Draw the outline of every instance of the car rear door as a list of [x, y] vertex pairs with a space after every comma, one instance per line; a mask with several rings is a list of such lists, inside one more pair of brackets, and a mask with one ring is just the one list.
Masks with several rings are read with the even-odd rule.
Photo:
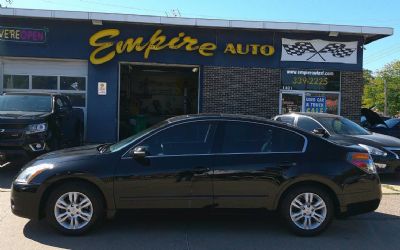
[[126, 156], [122, 158], [117, 169], [115, 184], [115, 194], [117, 207], [122, 208], [198, 208], [210, 206], [213, 200], [212, 183], [212, 172], [210, 154], [213, 144], [214, 134], [217, 126], [212, 122], [206, 121], [195, 121], [171, 126], [160, 131], [141, 142], [136, 145], [148, 148], [149, 155], [144, 160], [136, 160], [131, 157]]
[[223, 208], [254, 208], [269, 207], [278, 191], [280, 183], [285, 180], [287, 171], [294, 167], [302, 161], [303, 153], [306, 143], [306, 138], [303, 136], [294, 132], [271, 125], [259, 123], [239, 121], [225, 121], [219, 126], [216, 137], [216, 153], [213, 162], [214, 174], [213, 172], [214, 195], [214, 200], [216, 207]]

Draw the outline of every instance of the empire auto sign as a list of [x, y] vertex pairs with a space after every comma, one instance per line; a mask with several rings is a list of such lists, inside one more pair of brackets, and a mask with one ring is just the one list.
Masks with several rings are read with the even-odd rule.
[[[93, 64], [102, 64], [108, 62], [118, 55], [121, 54], [137, 52], [143, 53], [143, 58], [148, 59], [151, 54], [163, 50], [183, 50], [187, 52], [196, 52], [200, 55], [206, 57], [213, 57], [218, 47], [216, 43], [212, 42], [200, 42], [197, 38], [190, 36], [183, 32], [181, 32], [173, 36], [168, 36], [164, 34], [162, 29], [157, 29], [147, 40], [142, 36], [119, 39], [120, 33], [120, 29], [104, 29], [93, 34], [90, 38], [89, 43], [94, 49], [90, 55], [90, 62]], [[268, 57], [274, 55], [275, 49], [271, 44], [261, 44], [255, 43], [247, 44], [227, 42], [223, 51], [224, 54], [239, 55], [251, 55], [255, 56], [259, 55]]]

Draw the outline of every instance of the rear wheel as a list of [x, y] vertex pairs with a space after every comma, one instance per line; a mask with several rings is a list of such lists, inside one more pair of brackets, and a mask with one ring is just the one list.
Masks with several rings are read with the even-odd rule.
[[295, 234], [302, 236], [313, 236], [318, 234], [325, 230], [332, 220], [334, 211], [332, 199], [326, 191], [318, 187], [310, 186], [306, 186], [302, 187], [299, 187], [292, 190], [283, 198], [281, 205], [281, 212], [289, 227]]
[[46, 218], [49, 223], [59, 231], [66, 234], [75, 235], [83, 234], [87, 232], [104, 217], [104, 203], [101, 194], [94, 188], [88, 184], [80, 182], [69, 182], [58, 187], [50, 194], [46, 208]]

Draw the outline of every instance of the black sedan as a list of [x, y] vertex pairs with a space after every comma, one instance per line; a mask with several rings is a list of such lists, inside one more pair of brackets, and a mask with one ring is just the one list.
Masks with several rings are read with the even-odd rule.
[[371, 131], [377, 133], [389, 135], [395, 137], [400, 138], [400, 118], [387, 118], [379, 116], [378, 114], [370, 109], [365, 108], [361, 108], [361, 125]]
[[322, 113], [289, 113], [291, 114], [280, 115], [275, 117], [274, 120], [280, 121], [298, 127], [307, 131], [315, 133], [333, 142], [348, 146], [351, 145], [358, 145], [366, 149], [371, 155], [379, 173], [393, 173], [400, 172], [400, 139], [390, 136], [368, 131], [357, 124], [345, 118], [340, 116]]
[[352, 214], [373, 211], [378, 207], [381, 199], [380, 181], [369, 154], [362, 147], [346, 147], [334, 144], [317, 136], [281, 123], [255, 117], [231, 115], [191, 115], [169, 119], [151, 128], [117, 143], [81, 147], [53, 152], [42, 156], [25, 166], [13, 182], [11, 197], [11, 209], [15, 215], [30, 218], [44, 218], [59, 231], [69, 234], [82, 234], [92, 228], [104, 217], [112, 217], [117, 209], [186, 209], [261, 208], [267, 210], [279, 210], [291, 230], [300, 235], [309, 236], [318, 234], [327, 227], [335, 215]]

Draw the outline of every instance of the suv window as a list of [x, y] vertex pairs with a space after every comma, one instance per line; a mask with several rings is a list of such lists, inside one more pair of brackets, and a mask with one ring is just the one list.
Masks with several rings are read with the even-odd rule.
[[246, 153], [269, 152], [299, 152], [303, 150], [305, 141], [303, 137], [295, 133], [288, 130], [266, 125], [246, 122], [226, 122], [224, 125], [221, 150], [222, 153]]
[[277, 117], [276, 120], [277, 121], [278, 121], [289, 124], [290, 125], [294, 125], [294, 117], [292, 116], [279, 116], [281, 117]]
[[307, 131], [313, 132], [312, 131], [315, 129], [322, 128], [318, 123], [311, 119], [307, 117], [298, 117], [297, 126], [298, 127]]
[[158, 155], [173, 155], [196, 154], [204, 154], [211, 153], [212, 143], [215, 127], [209, 122], [192, 122], [178, 125], [166, 129], [152, 136], [141, 143], [141, 146], [147, 146], [151, 156]]

